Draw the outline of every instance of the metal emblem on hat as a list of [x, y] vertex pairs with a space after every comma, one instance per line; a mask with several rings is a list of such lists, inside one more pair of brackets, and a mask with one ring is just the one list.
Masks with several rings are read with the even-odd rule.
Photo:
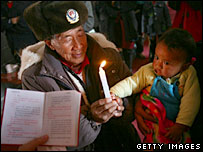
[[68, 22], [70, 22], [70, 24], [73, 24], [79, 21], [79, 17], [78, 12], [74, 9], [69, 9], [66, 14], [66, 19], [67, 17]]

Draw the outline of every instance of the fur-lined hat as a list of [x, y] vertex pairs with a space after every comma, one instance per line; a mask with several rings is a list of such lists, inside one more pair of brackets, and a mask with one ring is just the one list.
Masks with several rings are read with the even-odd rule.
[[24, 10], [24, 17], [28, 25], [35, 35], [37, 39], [41, 41], [44, 40], [49, 39], [55, 34], [63, 33], [64, 32], [77, 27], [85, 23], [87, 19], [88, 15], [88, 11], [86, 7], [83, 2], [75, 1], [40, 1], [31, 5]]

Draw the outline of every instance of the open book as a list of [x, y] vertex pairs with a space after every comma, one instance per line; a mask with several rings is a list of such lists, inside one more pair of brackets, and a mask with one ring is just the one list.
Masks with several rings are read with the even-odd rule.
[[1, 130], [1, 144], [13, 144], [18, 145], [26, 143], [35, 138], [43, 135], [48, 134], [49, 136], [49, 141], [44, 145], [70, 146], [77, 146], [78, 144], [79, 123], [80, 111], [81, 93], [74, 90], [47, 92], [32, 91], [28, 90], [13, 89], [7, 88], [6, 93], [4, 104], [3, 115]]

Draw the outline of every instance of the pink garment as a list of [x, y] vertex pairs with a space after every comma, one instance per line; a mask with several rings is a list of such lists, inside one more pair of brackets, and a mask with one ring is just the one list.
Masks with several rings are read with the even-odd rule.
[[142, 55], [143, 55], [147, 58], [149, 58], [150, 50], [150, 41], [149, 36], [146, 36], [144, 40], [143, 46], [143, 50]]
[[137, 123], [137, 122], [136, 118], [132, 123], [133, 125], [136, 129], [141, 141], [142, 144], [143, 142], [145, 137], [140, 130]]
[[171, 20], [172, 25], [175, 18], [176, 12], [177, 11], [168, 6], [168, 2], [167, 4], [168, 9], [169, 11], [169, 13]]

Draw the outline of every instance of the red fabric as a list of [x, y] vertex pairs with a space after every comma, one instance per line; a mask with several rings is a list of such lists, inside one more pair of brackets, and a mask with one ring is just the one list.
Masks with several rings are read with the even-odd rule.
[[84, 61], [83, 61], [79, 70], [80, 71], [76, 71], [71, 68], [71, 64], [70, 66], [65, 60], [61, 58], [58, 60], [62, 61], [60, 62], [69, 68], [74, 72], [77, 74], [80, 74], [85, 67], [85, 66], [89, 64], [89, 60], [86, 54]]
[[11, 2], [8, 2], [7, 4], [8, 8], [12, 8], [13, 4], [12, 0]]
[[176, 15], [172, 26], [173, 28], [177, 27], [178, 28], [182, 28], [186, 30], [191, 33], [196, 42], [201, 41], [202, 39], [202, 16], [200, 10], [196, 11], [190, 7], [187, 3], [188, 2], [181, 2], [180, 10], [176, 12]]
[[[166, 118], [166, 112], [165, 108], [159, 99], [150, 96], [148, 91], [144, 89], [142, 92], [144, 93], [142, 95], [141, 93], [140, 99], [143, 105], [149, 110], [149, 114], [151, 114], [157, 121], [158, 122], [154, 122], [147, 120], [145, 120], [145, 122], [148, 128], [153, 131], [151, 133], [146, 135], [144, 142], [147, 143], [166, 143], [164, 144], [173, 143], [177, 143], [165, 137], [165, 135], [167, 132], [167, 128], [169, 128], [174, 125], [174, 122]], [[180, 143], [192, 143], [190, 136], [188, 132], [184, 132], [181, 140]]]

